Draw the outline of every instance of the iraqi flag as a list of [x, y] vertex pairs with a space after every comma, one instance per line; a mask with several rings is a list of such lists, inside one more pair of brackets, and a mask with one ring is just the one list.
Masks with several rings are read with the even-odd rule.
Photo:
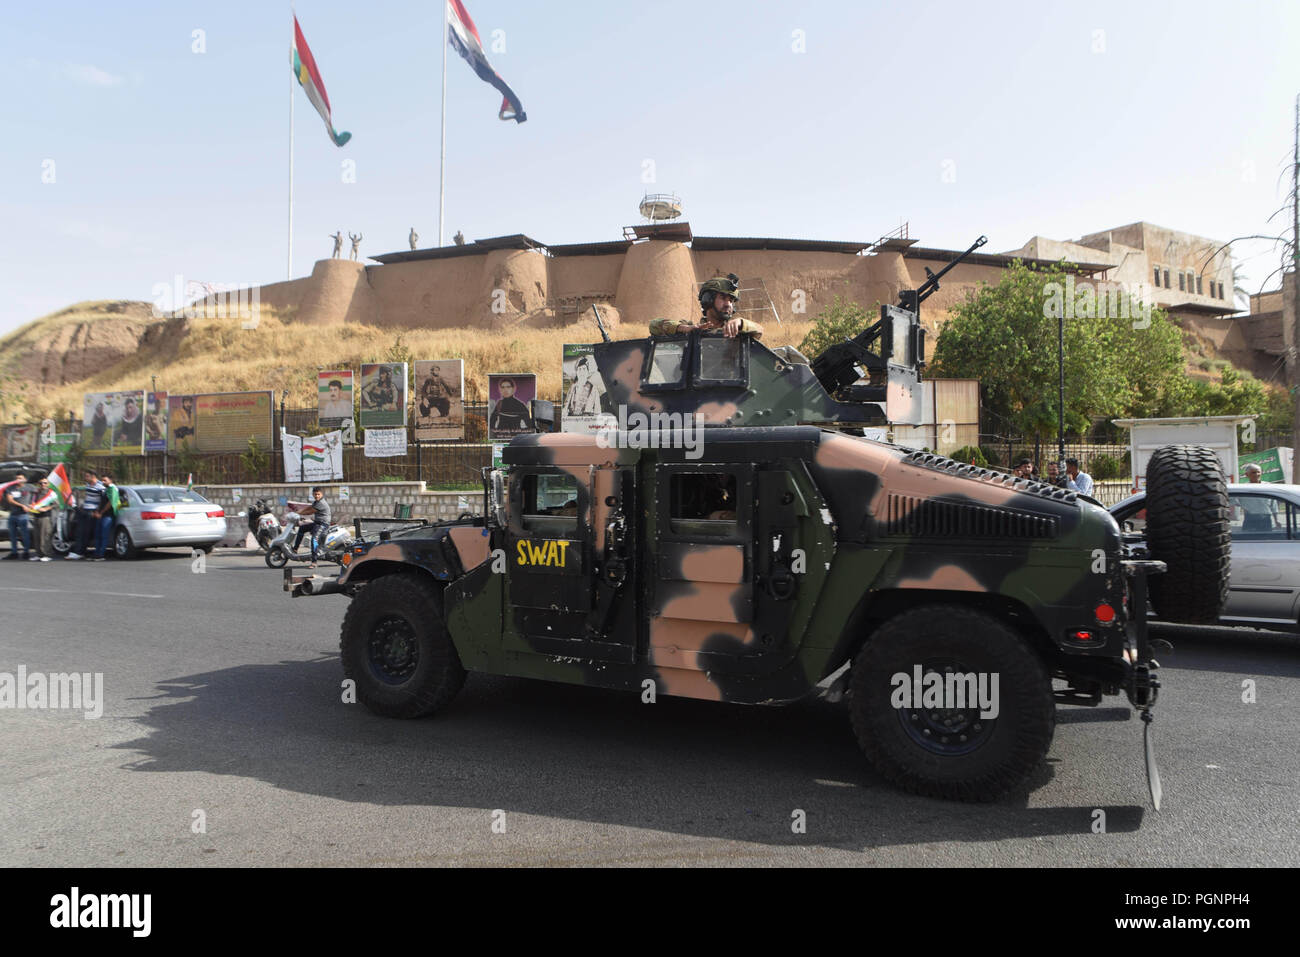
[[447, 0], [448, 32], [448, 41], [454, 50], [467, 61], [481, 80], [488, 83], [502, 93], [503, 101], [498, 115], [501, 120], [514, 120], [519, 123], [526, 121], [526, 115], [518, 98], [507, 84], [493, 69], [486, 58], [478, 32], [461, 0]]
[[59, 462], [47, 476], [50, 485], [59, 495], [65, 505], [71, 506], [73, 502], [72, 486], [67, 475], [63, 464]]
[[351, 139], [351, 132], [336, 132], [332, 125], [331, 108], [326, 90], [315, 61], [302, 32], [295, 15], [294, 20], [293, 71], [309, 100], [323, 119], [331, 138], [336, 146], [342, 147]]

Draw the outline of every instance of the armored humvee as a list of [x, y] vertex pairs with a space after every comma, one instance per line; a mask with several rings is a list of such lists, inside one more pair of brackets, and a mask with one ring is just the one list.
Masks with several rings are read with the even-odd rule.
[[[704, 333], [594, 344], [593, 353], [622, 428], [590, 434], [567, 432], [516, 437], [505, 449], [503, 467], [484, 470], [484, 516], [390, 531], [357, 543], [337, 581], [285, 577], [293, 594], [349, 594], [341, 639], [342, 666], [360, 701], [379, 714], [415, 718], [446, 707], [471, 671], [624, 689], [652, 702], [660, 694], [748, 704], [782, 704], [817, 694], [844, 695], [861, 749], [882, 776], [910, 792], [961, 800], [992, 800], [1023, 783], [1048, 753], [1058, 703], [1093, 705], [1122, 691], [1149, 724], [1159, 685], [1146, 634], [1147, 574], [1165, 567], [1145, 554], [1126, 551], [1117, 524], [1099, 503], [1071, 492], [822, 426], [895, 421], [911, 407], [921, 342], [915, 309], [886, 307], [873, 331], [874, 353], [853, 342], [849, 372], [834, 354], [809, 363], [748, 337], [716, 338]], [[1224, 553], [1217, 579], [1190, 583], [1222, 595], [1226, 579], [1227, 499], [1214, 455], [1172, 447], [1148, 479], [1173, 521], [1222, 522]], [[1147, 734], [1148, 775], [1157, 808], [1160, 788]]]

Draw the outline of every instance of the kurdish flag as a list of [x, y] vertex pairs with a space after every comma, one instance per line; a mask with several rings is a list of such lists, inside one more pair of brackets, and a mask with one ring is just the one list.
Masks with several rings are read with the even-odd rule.
[[351, 132], [336, 132], [332, 126], [331, 109], [326, 90], [315, 61], [302, 32], [295, 15], [294, 17], [293, 72], [311, 102], [324, 121], [330, 136], [336, 146], [342, 147], [351, 139]]
[[447, 0], [448, 42], [457, 53], [466, 60], [481, 80], [488, 83], [502, 93], [503, 99], [499, 114], [501, 120], [513, 119], [519, 124], [527, 119], [519, 100], [512, 90], [493, 69], [486, 58], [478, 32], [461, 0]]
[[192, 490], [194, 482], [192, 473], [188, 474], [186, 489], [188, 491]]
[[73, 501], [72, 487], [63, 464], [59, 462], [47, 476], [50, 485], [59, 495], [65, 505], [71, 506]]
[[325, 463], [328, 450], [326, 446], [317, 444], [315, 440], [304, 440], [302, 457], [319, 463]]

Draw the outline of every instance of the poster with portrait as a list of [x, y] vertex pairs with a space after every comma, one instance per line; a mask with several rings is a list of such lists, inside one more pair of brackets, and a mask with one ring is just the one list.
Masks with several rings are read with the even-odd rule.
[[490, 442], [507, 441], [518, 435], [537, 431], [531, 412], [531, 402], [536, 396], [535, 374], [489, 374], [488, 436]]
[[199, 394], [194, 397], [194, 449], [207, 452], [247, 451], [250, 439], [255, 440], [263, 450], [272, 448], [273, 422], [273, 404], [271, 391], [242, 392]]
[[617, 418], [612, 414], [604, 381], [597, 367], [592, 344], [565, 344], [562, 353], [562, 376], [563, 398], [561, 406], [561, 430], [567, 432], [592, 433], [617, 427]]
[[167, 420], [167, 447], [169, 451], [179, 451], [187, 442], [191, 449], [196, 448], [196, 437], [195, 432], [196, 418], [194, 409], [196, 396], [192, 395], [169, 395], [167, 402], [168, 407]]
[[144, 449], [145, 453], [166, 451], [168, 440], [168, 394], [164, 392], [151, 392], [146, 394], [144, 426]]
[[123, 454], [143, 454], [144, 432], [144, 390], [84, 394], [83, 413], [83, 447], [88, 451], [110, 451]]
[[457, 440], [464, 438], [463, 367], [463, 360], [459, 359], [415, 361], [415, 438], [420, 441]]
[[318, 373], [318, 398], [319, 424], [322, 429], [338, 429], [346, 421], [354, 418], [353, 390], [353, 372], [349, 370], [326, 370]]
[[393, 427], [406, 425], [407, 362], [395, 363], [363, 364], [361, 371], [360, 398], [360, 427]]
[[7, 459], [30, 461], [35, 457], [37, 449], [37, 442], [39, 427], [33, 424], [27, 425], [12, 425], [4, 427], [3, 442], [4, 454]]

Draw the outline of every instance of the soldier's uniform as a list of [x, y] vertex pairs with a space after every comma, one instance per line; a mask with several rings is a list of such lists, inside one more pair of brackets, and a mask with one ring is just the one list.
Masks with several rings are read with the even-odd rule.
[[[738, 302], [739, 295], [738, 278], [732, 274], [725, 278], [718, 277], [704, 282], [700, 290], [699, 299], [705, 314], [701, 319], [693, 321], [658, 318], [651, 320], [649, 326], [650, 336], [667, 336], [691, 331], [696, 327], [706, 330], [721, 330], [728, 320], [712, 322], [707, 318], [709, 309], [713, 306], [717, 294], [723, 294]], [[760, 338], [764, 329], [756, 322], [732, 315], [741, 324], [737, 334], [749, 334]]]

